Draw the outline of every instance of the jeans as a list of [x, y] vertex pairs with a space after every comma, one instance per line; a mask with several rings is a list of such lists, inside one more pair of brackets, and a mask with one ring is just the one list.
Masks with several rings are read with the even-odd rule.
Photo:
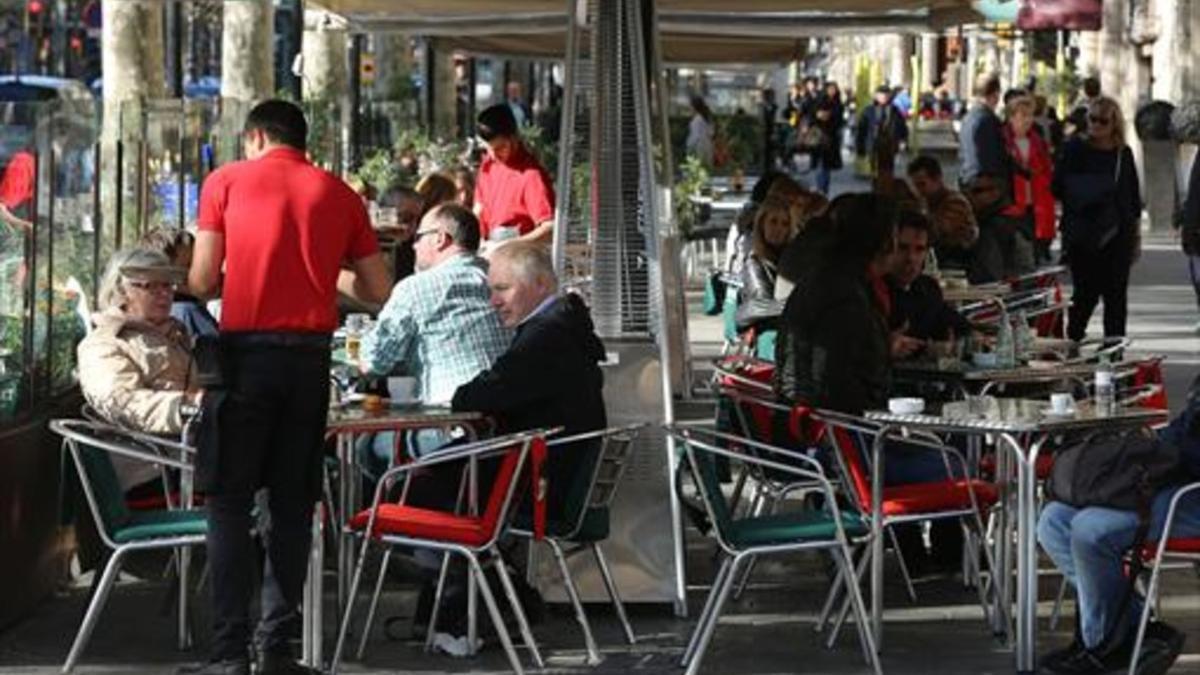
[[[1122, 614], [1121, 605], [1129, 584], [1123, 570], [1122, 557], [1132, 544], [1138, 523], [1136, 512], [1100, 507], [1077, 508], [1058, 502], [1050, 502], [1043, 509], [1037, 527], [1038, 541], [1068, 582], [1076, 588], [1078, 611], [1084, 645], [1095, 649], [1110, 633], [1116, 645], [1132, 631], [1141, 610], [1140, 600], [1134, 597]], [[1181, 500], [1170, 536], [1177, 537], [1200, 537], [1200, 494], [1192, 493]], [[1150, 528], [1147, 541], [1156, 541], [1161, 535], [1170, 501], [1178, 487], [1159, 491], [1153, 502]]]
[[209, 526], [207, 539], [214, 617], [213, 657], [218, 660], [247, 659], [250, 636], [250, 608], [255, 558], [251, 538], [253, 504], [257, 490], [265, 487], [270, 526], [264, 535], [267, 557], [263, 582], [258, 637], [261, 650], [287, 656], [290, 648], [288, 628], [298, 617], [311, 540], [311, 518], [320, 487], [325, 426], [329, 393], [329, 348], [257, 345], [248, 346], [222, 336], [229, 388], [217, 414], [217, 470], [207, 495]]
[[817, 160], [815, 181], [817, 190], [822, 194], [828, 197], [831, 179], [831, 171], [827, 164], [823, 161]]
[[1073, 287], [1072, 303], [1068, 313], [1068, 337], [1077, 341], [1084, 338], [1091, 317], [1098, 303], [1103, 299], [1103, 315], [1104, 337], [1109, 338], [1125, 336], [1128, 304], [1128, 287], [1131, 263], [1131, 253], [1129, 244], [1120, 238], [1097, 250], [1081, 246], [1071, 246], [1068, 257]]

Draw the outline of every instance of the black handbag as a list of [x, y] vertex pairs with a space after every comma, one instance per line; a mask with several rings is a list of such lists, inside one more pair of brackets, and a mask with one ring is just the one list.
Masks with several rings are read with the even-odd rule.
[[1148, 517], [1151, 502], [1158, 491], [1176, 481], [1180, 474], [1180, 454], [1177, 447], [1145, 429], [1122, 432], [1103, 432], [1090, 435], [1080, 442], [1063, 450], [1056, 455], [1053, 469], [1044, 489], [1049, 499], [1080, 508], [1099, 506], [1137, 512]]

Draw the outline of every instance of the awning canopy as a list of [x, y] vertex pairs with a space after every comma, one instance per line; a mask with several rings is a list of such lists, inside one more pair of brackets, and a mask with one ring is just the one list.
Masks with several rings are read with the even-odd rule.
[[[802, 56], [806, 37], [883, 32], [925, 32], [980, 20], [969, 0], [739, 0], [734, 11], [727, 0], [657, 0], [664, 61], [671, 63], [728, 63], [785, 62]], [[312, 3], [343, 16], [351, 30], [365, 32], [397, 32], [435, 37], [452, 49], [473, 53], [548, 58], [562, 57], [565, 47], [566, 0], [509, 0], [503, 3], [487, 0], [316, 0]]]

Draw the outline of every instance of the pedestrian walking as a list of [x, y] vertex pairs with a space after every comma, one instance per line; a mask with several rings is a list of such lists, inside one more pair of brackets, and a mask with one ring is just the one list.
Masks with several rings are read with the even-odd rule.
[[1142, 202], [1134, 156], [1124, 140], [1125, 121], [1115, 100], [1102, 96], [1089, 105], [1086, 135], [1066, 142], [1054, 176], [1053, 191], [1062, 203], [1061, 227], [1065, 252], [1072, 276], [1074, 291], [1068, 318], [1068, 337], [1079, 341], [1085, 336], [1088, 322], [1099, 301], [1103, 299], [1104, 335], [1108, 339], [1126, 335], [1127, 299], [1130, 269], [1140, 253], [1140, 222]]

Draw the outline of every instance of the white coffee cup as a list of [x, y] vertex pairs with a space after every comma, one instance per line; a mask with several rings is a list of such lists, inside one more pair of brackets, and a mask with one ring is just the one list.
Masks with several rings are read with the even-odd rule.
[[1063, 414], [1070, 413], [1074, 407], [1074, 400], [1071, 394], [1067, 393], [1052, 393], [1050, 399], [1051, 409], [1054, 413]]
[[417, 402], [417, 381], [416, 377], [400, 376], [387, 377], [387, 385], [390, 399], [394, 403], [404, 404]]

